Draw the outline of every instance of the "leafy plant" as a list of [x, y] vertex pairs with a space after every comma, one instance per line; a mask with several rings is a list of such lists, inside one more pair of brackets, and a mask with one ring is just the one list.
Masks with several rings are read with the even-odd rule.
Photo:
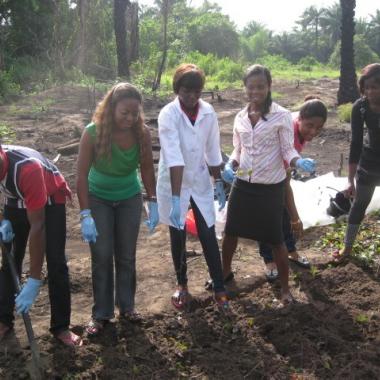
[[16, 135], [14, 130], [6, 124], [0, 124], [0, 142], [3, 143], [12, 143], [15, 139]]
[[340, 121], [348, 123], [351, 121], [351, 115], [352, 105], [351, 103], [347, 103], [339, 106], [338, 107], [338, 116]]
[[355, 322], [359, 323], [360, 324], [367, 324], [369, 321], [369, 317], [367, 315], [363, 314], [358, 314], [355, 318]]
[[[351, 256], [366, 266], [371, 267], [380, 256], [380, 237], [378, 225], [374, 222], [368, 222], [362, 224], [353, 247]], [[347, 223], [334, 224], [315, 244], [317, 247], [323, 249], [342, 249], [344, 246], [344, 239]]]
[[311, 265], [310, 269], [310, 273], [313, 278], [315, 278], [319, 275], [319, 271], [317, 267], [313, 265]]

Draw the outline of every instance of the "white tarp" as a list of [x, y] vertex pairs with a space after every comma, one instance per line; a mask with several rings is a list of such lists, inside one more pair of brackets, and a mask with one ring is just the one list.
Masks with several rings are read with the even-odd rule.
[[[295, 180], [291, 180], [291, 184], [293, 191], [296, 205], [300, 218], [303, 223], [304, 229], [314, 226], [332, 224], [336, 220], [325, 212], [329, 206], [331, 197], [335, 197], [337, 191], [344, 190], [348, 182], [346, 177], [335, 177], [332, 171], [326, 174], [304, 182]], [[222, 211], [218, 212], [218, 202], [215, 202], [216, 220], [216, 232], [219, 239], [222, 237], [226, 216], [227, 205]], [[375, 191], [371, 202], [365, 213], [380, 209], [380, 187], [377, 187]]]

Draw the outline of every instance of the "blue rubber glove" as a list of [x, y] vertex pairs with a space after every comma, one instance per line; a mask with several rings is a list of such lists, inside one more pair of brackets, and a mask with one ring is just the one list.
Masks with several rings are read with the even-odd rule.
[[94, 220], [91, 215], [91, 210], [89, 209], [85, 209], [80, 212], [81, 222], [81, 229], [83, 240], [86, 242], [91, 242], [95, 243], [96, 242], [96, 238], [98, 234]]
[[315, 169], [316, 165], [315, 160], [308, 158], [301, 158], [296, 161], [296, 167], [306, 172], [313, 173], [311, 172], [315, 172]]
[[18, 295], [15, 300], [16, 306], [16, 312], [19, 314], [24, 313], [29, 311], [37, 296], [39, 292], [40, 287], [43, 281], [29, 277], [26, 283], [23, 287], [21, 291]]
[[225, 165], [224, 169], [222, 173], [222, 177], [224, 181], [230, 184], [232, 183], [236, 175], [234, 170], [233, 169], [232, 162], [230, 161], [228, 161]]
[[149, 201], [148, 204], [148, 211], [149, 209], [148, 215], [148, 219], [145, 223], [149, 229], [152, 234], [159, 221], [158, 206], [158, 205], [156, 201]]
[[224, 189], [223, 180], [221, 179], [217, 179], [215, 182], [215, 194], [217, 198], [219, 205], [219, 211], [221, 211], [225, 206], [226, 201], [226, 197]]
[[176, 195], [172, 196], [172, 207], [170, 211], [169, 218], [174, 227], [178, 229], [182, 229], [185, 227], [184, 226], [180, 219], [181, 217], [180, 198], [180, 197]]
[[7, 243], [12, 241], [14, 237], [12, 226], [9, 220], [3, 219], [1, 223], [0, 224], [0, 230], [1, 238], [3, 242]]

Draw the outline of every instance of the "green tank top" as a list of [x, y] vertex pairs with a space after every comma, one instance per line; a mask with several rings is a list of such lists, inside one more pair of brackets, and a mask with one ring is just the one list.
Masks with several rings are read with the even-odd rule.
[[[99, 157], [93, 163], [90, 169], [88, 177], [89, 187], [89, 192], [94, 195], [100, 198], [112, 201], [117, 201], [127, 199], [137, 194], [141, 191], [141, 185], [137, 174], [137, 170], [139, 163], [139, 147], [137, 143], [128, 149], [122, 149], [112, 142], [111, 151], [111, 159]], [[95, 143], [96, 135], [96, 127], [94, 123], [91, 123], [85, 128]]]

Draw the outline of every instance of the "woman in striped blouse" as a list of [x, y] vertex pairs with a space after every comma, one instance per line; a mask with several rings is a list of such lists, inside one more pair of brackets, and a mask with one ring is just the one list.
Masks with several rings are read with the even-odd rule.
[[281, 303], [286, 304], [292, 301], [292, 296], [289, 290], [288, 281], [288, 261], [282, 228], [283, 211], [285, 202], [285, 193], [286, 171], [284, 165], [284, 160], [292, 166], [307, 172], [315, 171], [315, 161], [308, 158], [301, 158], [294, 146], [294, 137], [291, 113], [272, 101], [271, 94], [272, 79], [268, 69], [260, 65], [254, 65], [248, 68], [243, 79], [245, 89], [249, 102], [247, 106], [237, 114], [234, 122], [233, 135], [233, 141], [234, 149], [223, 173], [223, 178], [228, 182], [234, 181], [229, 199], [223, 246], [223, 269], [225, 281], [232, 278], [231, 265], [232, 257], [236, 248], [237, 236], [263, 242], [272, 246], [275, 261], [278, 269], [281, 286]]

